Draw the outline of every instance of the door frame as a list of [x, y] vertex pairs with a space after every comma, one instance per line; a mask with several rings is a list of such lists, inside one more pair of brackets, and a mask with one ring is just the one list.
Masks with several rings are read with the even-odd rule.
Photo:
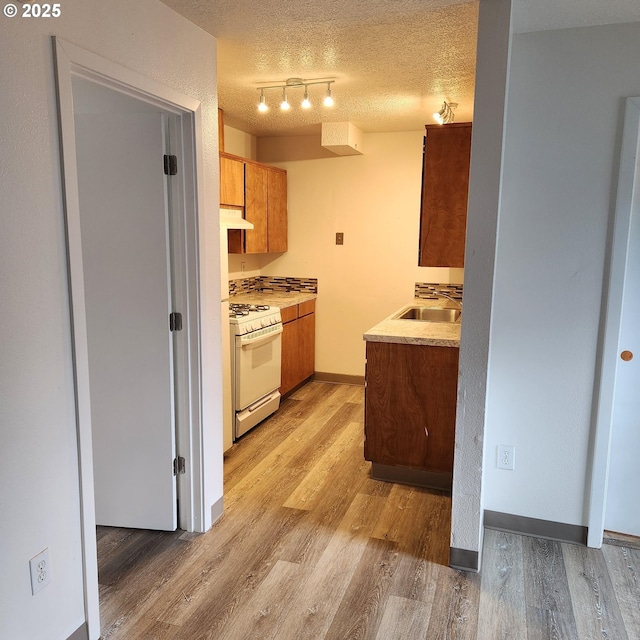
[[204, 531], [206, 527], [203, 452], [201, 374], [200, 350], [201, 344], [198, 245], [198, 211], [204, 200], [201, 177], [204, 173], [200, 102], [53, 35], [52, 39], [57, 90], [63, 196], [67, 250], [67, 261], [74, 376], [80, 495], [80, 516], [85, 612], [90, 639], [100, 637], [99, 601], [95, 509], [93, 486], [93, 468], [86, 316], [84, 289], [73, 101], [72, 77], [79, 77], [156, 106], [176, 117], [181, 147], [182, 174], [180, 197], [184, 210], [182, 247], [185, 290], [182, 295], [185, 303], [183, 329], [187, 342], [183, 360], [186, 402], [182, 409], [189, 419], [179, 421], [177, 437], [188, 471], [179, 483], [180, 511], [180, 527], [190, 531]]
[[595, 396], [595, 422], [591, 476], [591, 484], [588, 499], [588, 530], [587, 543], [589, 547], [600, 548], [602, 544], [605, 521], [611, 441], [613, 425], [614, 396], [619, 344], [625, 276], [630, 228], [632, 213], [640, 214], [632, 211], [634, 193], [640, 189], [637, 166], [640, 161], [640, 97], [628, 97], [625, 102], [625, 113], [614, 220], [608, 280], [605, 286], [604, 324], [600, 351], [598, 355], [600, 364]]

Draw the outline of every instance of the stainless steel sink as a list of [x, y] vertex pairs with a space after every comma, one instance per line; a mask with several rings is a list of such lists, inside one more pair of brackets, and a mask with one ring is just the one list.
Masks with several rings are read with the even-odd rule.
[[458, 309], [434, 307], [411, 307], [396, 316], [396, 319], [404, 319], [437, 322], [456, 322], [460, 320], [461, 311]]

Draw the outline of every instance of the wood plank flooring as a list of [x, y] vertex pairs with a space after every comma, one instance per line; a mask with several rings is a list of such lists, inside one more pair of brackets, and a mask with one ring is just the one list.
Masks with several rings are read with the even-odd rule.
[[600, 550], [487, 530], [481, 575], [448, 568], [451, 501], [444, 493], [372, 480], [363, 453], [363, 388], [311, 382], [283, 402], [280, 411], [234, 445], [225, 459], [225, 515], [207, 534], [168, 533], [97, 527], [102, 639], [151, 640], [415, 640], [640, 639], [640, 549], [606, 545]]

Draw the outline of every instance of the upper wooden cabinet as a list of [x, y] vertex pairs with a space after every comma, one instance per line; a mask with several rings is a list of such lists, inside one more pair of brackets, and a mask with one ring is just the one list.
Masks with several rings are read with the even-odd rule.
[[285, 171], [273, 168], [269, 168], [267, 175], [268, 185], [267, 215], [268, 223], [268, 248], [269, 252], [286, 252], [288, 248], [287, 192], [287, 175]]
[[[234, 253], [271, 253], [287, 251], [287, 175], [285, 170], [221, 153], [221, 205], [243, 206], [245, 218], [254, 225], [254, 230], [229, 230], [229, 252]], [[242, 185], [242, 203], [238, 199], [238, 184]], [[237, 181], [235, 186], [225, 184], [226, 178]], [[237, 168], [237, 163], [242, 164], [242, 175]], [[230, 202], [232, 195], [235, 200]]]
[[226, 156], [220, 154], [220, 201], [222, 206], [245, 206], [245, 166], [242, 160]]
[[423, 161], [422, 206], [421, 204], [419, 266], [442, 267], [464, 267], [464, 258], [472, 126], [471, 123], [454, 123], [446, 125], [426, 125], [426, 131]]
[[268, 214], [267, 210], [268, 194], [268, 172], [266, 167], [259, 165], [246, 163], [245, 168], [245, 218], [254, 225], [254, 229], [246, 232], [245, 240], [244, 253], [268, 253]]

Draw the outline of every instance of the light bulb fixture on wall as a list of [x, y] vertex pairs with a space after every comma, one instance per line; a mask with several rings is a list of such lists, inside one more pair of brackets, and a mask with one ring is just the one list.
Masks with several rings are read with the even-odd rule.
[[287, 89], [291, 89], [304, 88], [304, 96], [301, 102], [301, 108], [306, 109], [311, 108], [312, 104], [309, 98], [309, 92], [308, 87], [313, 85], [326, 84], [327, 87], [323, 103], [325, 107], [330, 107], [334, 106], [334, 101], [331, 92], [331, 85], [336, 81], [332, 79], [318, 79], [306, 80], [299, 78], [290, 78], [285, 81], [270, 85], [259, 87], [260, 97], [257, 109], [261, 112], [266, 112], [268, 108], [265, 95], [265, 90], [274, 89], [282, 89], [282, 99], [280, 105], [281, 110], [285, 111], [290, 109], [290, 104], [287, 99], [286, 94]]
[[440, 125], [452, 123], [454, 120], [454, 112], [458, 105], [457, 103], [449, 103], [445, 101], [442, 107], [439, 112], [432, 113], [434, 118]]

